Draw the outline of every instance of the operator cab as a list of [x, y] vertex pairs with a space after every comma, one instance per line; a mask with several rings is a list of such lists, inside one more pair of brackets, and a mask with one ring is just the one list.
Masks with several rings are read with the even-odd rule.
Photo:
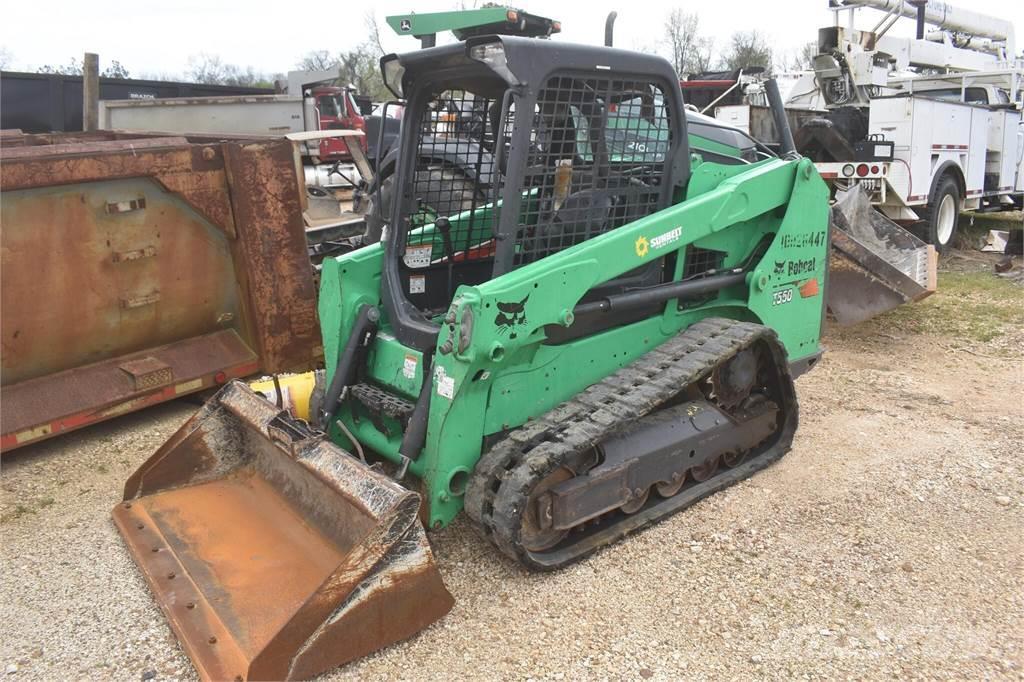
[[[561, 44], [511, 37], [491, 37], [384, 58], [382, 65], [389, 88], [407, 99], [384, 261], [383, 301], [398, 338], [425, 351], [435, 347], [438, 323], [459, 285], [477, 285], [668, 207], [676, 187], [685, 183], [689, 170], [685, 123], [679, 86], [670, 65], [661, 58], [607, 48]], [[620, 278], [618, 287], [655, 285], [662, 279], [662, 263], [656, 262]]]

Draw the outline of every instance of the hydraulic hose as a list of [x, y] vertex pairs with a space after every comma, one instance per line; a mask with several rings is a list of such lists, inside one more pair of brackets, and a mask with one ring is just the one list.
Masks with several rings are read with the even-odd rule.
[[349, 338], [341, 353], [331, 382], [326, 392], [323, 405], [316, 425], [320, 430], [324, 430], [337, 408], [344, 389], [352, 383], [355, 370], [366, 349], [376, 336], [380, 314], [378, 308], [365, 303], [359, 310]]

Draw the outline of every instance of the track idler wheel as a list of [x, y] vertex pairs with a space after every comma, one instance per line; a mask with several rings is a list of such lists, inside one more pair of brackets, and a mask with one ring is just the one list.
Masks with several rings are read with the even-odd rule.
[[747, 348], [740, 352], [718, 367], [712, 373], [711, 380], [716, 400], [722, 407], [730, 408], [738, 405], [749, 396], [757, 378], [758, 370], [758, 357], [753, 349]]
[[571, 470], [565, 467], [559, 467], [541, 481], [530, 495], [522, 521], [521, 530], [521, 543], [527, 550], [535, 552], [546, 550], [558, 544], [568, 534], [568, 530], [561, 530], [550, 527], [550, 505], [544, 505], [542, 498], [547, 491], [560, 483], [571, 478], [575, 475]]

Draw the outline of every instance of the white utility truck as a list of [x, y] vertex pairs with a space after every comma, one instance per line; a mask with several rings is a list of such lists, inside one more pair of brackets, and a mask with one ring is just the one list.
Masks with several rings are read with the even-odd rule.
[[[786, 103], [799, 151], [815, 160], [822, 175], [841, 193], [856, 185], [868, 192], [872, 203], [891, 220], [917, 224], [923, 236], [941, 252], [953, 245], [960, 211], [996, 211], [1020, 208], [1024, 179], [1024, 131], [1021, 121], [1024, 61], [1015, 58], [1014, 29], [1010, 22], [937, 2], [889, 0], [830, 0], [835, 25], [820, 30], [813, 65], [792, 87]], [[716, 117], [755, 134], [764, 133], [758, 83], [746, 86], [746, 104], [717, 107]], [[885, 13], [870, 31], [854, 28], [854, 13], [861, 8], [871, 8]], [[901, 16], [917, 19], [917, 37], [907, 39], [887, 34]]]

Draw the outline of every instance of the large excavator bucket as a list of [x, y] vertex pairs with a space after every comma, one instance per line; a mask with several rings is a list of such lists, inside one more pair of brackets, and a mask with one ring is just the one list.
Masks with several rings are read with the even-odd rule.
[[856, 324], [908, 302], [918, 301], [935, 291], [937, 259], [934, 247], [928, 245], [890, 220], [872, 206], [866, 192], [858, 186], [840, 195], [831, 209], [831, 243], [827, 303], [829, 311], [840, 325]]
[[127, 482], [123, 501], [113, 511], [114, 520], [177, 636], [202, 677], [209, 680], [286, 680], [306, 678], [408, 637], [442, 617], [454, 603], [443, 584], [418, 517], [419, 497], [319, 436], [238, 381], [228, 384], [166, 442]]

